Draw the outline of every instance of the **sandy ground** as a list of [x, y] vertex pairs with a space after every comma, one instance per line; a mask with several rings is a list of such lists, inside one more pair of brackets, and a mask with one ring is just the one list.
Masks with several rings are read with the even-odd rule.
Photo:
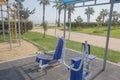
[[14, 59], [16, 59], [28, 56], [33, 55], [35, 55], [35, 51], [36, 53], [38, 51], [37, 47], [36, 47], [30, 43], [24, 40], [21, 41], [21, 46], [19, 46], [19, 43], [14, 43], [12, 44], [12, 48], [10, 51], [9, 44], [8, 42], [0, 43], [0, 61], [6, 61]]
[[[93, 45], [96, 46], [100, 47], [105, 48], [106, 42], [106, 37], [100, 36], [98, 36], [86, 34], [81, 33], [71, 32], [71, 35], [70, 40], [77, 41], [78, 42], [82, 42], [87, 41], [88, 43]], [[109, 45], [109, 49], [115, 50], [116, 51], [120, 51], [120, 39], [114, 38], [110, 38]], [[55, 36], [55, 29], [48, 29], [47, 34], [50, 35]], [[35, 28], [31, 31], [39, 32], [43, 33], [43, 29], [39, 28], [35, 27], [37, 28]], [[63, 36], [63, 31], [61, 31], [57, 29], [56, 33], [57, 31], [56, 36]], [[67, 30], [66, 32], [66, 38], [68, 38], [68, 34], [69, 34]]]

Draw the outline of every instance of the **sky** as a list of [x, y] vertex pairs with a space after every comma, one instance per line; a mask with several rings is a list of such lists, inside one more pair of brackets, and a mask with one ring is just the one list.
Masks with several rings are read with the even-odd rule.
[[[27, 7], [31, 10], [33, 10], [35, 8], [36, 9], [34, 14], [29, 17], [29, 21], [30, 20], [37, 24], [40, 24], [42, 21], [43, 12], [42, 5], [41, 6], [37, 0], [25, 0], [23, 3], [24, 7], [26, 7], [27, 9]], [[45, 16], [45, 20], [47, 20], [49, 24], [50, 23], [55, 23], [56, 17], [57, 19], [58, 12], [56, 12], [56, 8], [52, 6], [56, 4], [52, 3], [49, 3], [51, 4], [47, 6], [46, 7], [45, 14], [46, 12]], [[72, 15], [72, 20], [73, 22], [76, 17], [80, 15], [85, 23], [87, 21], [86, 18], [87, 18], [85, 14], [84, 15], [85, 11], [85, 8], [88, 8], [86, 7], [79, 7], [81, 8], [76, 8], [73, 14]], [[102, 5], [100, 6], [92, 6], [95, 11], [96, 12], [92, 15], [91, 16], [91, 21], [94, 22], [96, 21], [97, 16], [98, 16], [100, 11], [103, 9], [108, 9], [109, 10], [110, 9], [110, 5]], [[120, 9], [119, 6], [120, 8], [120, 3], [118, 3], [114, 5], [114, 10], [115, 10], [120, 13]], [[61, 16], [61, 22], [65, 21], [64, 20], [64, 11], [62, 11]], [[110, 0], [97, 0], [98, 3], [102, 3], [107, 2]], [[90, 4], [93, 2], [88, 2], [90, 3], [86, 3], [86, 4]], [[15, 0], [9, 0], [13, 2]], [[76, 4], [79, 5], [81, 4]], [[51, 0], [53, 1], [55, 0]], [[67, 20], [67, 17], [66, 18]]]

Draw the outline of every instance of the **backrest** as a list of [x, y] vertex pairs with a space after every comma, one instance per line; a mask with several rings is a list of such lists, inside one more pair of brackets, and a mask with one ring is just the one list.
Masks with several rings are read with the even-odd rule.
[[[82, 47], [84, 51], [83, 52], [87, 49], [86, 48], [85, 43], [82, 43]], [[88, 50], [88, 54], [90, 54], [90, 46], [91, 45], [87, 44]]]
[[61, 58], [63, 48], [64, 42], [63, 38], [59, 38], [58, 41], [57, 45], [53, 58], [53, 60], [57, 60]]

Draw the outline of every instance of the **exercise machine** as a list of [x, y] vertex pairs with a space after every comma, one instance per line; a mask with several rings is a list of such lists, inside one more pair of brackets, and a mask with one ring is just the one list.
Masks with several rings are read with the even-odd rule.
[[85, 43], [82, 43], [83, 51], [82, 57], [76, 57], [71, 59], [71, 65], [66, 64], [65, 59], [65, 48], [62, 49], [64, 49], [63, 52], [62, 62], [64, 66], [65, 65], [70, 71], [70, 80], [86, 80], [90, 77], [91, 73], [91, 66], [92, 60], [93, 60], [97, 57], [95, 56], [90, 54], [90, 45], [86, 43], [88, 42], [86, 40]]

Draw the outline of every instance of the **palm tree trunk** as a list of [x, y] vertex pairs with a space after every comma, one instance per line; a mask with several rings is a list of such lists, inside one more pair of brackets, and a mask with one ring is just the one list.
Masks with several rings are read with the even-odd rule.
[[104, 23], [104, 18], [105, 18], [103, 15], [103, 21]]
[[89, 22], [89, 15], [87, 13], [87, 22]]
[[43, 37], [45, 38], [45, 34], [46, 36], [45, 31], [45, 24], [44, 26], [45, 22], [45, 5], [43, 3], [43, 25], [44, 33]]
[[61, 10], [59, 8], [58, 13], [58, 27], [60, 27], [60, 18]]
[[89, 15], [89, 23], [90, 21], [90, 13]]
[[69, 17], [70, 13], [68, 9], [68, 24], [70, 19]]
[[117, 15], [116, 20], [117, 23], [119, 19], [119, 18]]

